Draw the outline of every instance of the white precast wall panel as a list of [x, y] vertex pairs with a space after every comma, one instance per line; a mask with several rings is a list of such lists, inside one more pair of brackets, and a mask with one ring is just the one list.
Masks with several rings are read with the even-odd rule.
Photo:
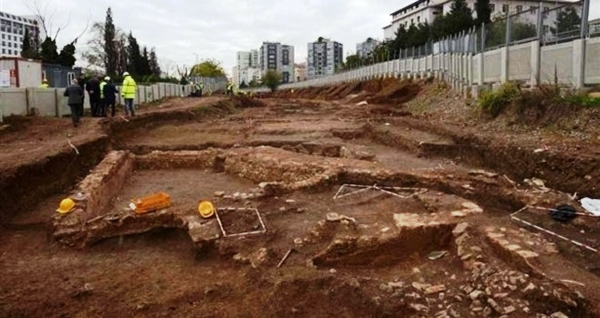
[[33, 62], [22, 60], [17, 60], [18, 68], [19, 86], [27, 88], [28, 87], [39, 87], [42, 82], [42, 70], [40, 62]]
[[596, 37], [589, 40], [586, 46], [585, 75], [585, 82], [588, 84], [600, 84], [600, 37]]
[[516, 45], [509, 48], [509, 80], [530, 81], [532, 71], [531, 60], [532, 48], [530, 43], [523, 43], [525, 44]]
[[573, 76], [573, 47], [571, 42], [542, 47], [541, 70], [541, 83], [554, 83], [555, 74], [558, 79], [559, 83], [568, 84], [574, 83]]
[[489, 83], [500, 82], [501, 74], [501, 49], [495, 49], [497, 50], [489, 51], [484, 53], [484, 82]]

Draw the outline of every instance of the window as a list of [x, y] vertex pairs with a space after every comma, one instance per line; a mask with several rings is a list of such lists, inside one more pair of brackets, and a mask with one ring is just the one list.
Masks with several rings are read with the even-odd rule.
[[411, 25], [414, 24], [414, 19], [411, 19]]
[[417, 19], [417, 23], [421, 22], [420, 21], [420, 16], [418, 16]]
[[523, 8], [523, 6], [521, 5], [517, 5], [516, 8], [517, 12], [520, 13], [522, 12]]
[[504, 4], [502, 7], [502, 11], [503, 13], [507, 13], [509, 10], [509, 6], [508, 4]]
[[535, 6], [530, 6], [530, 14], [532, 14], [532, 15], [537, 13], [537, 7]]
[[492, 13], [495, 12], [496, 7], [495, 4], [490, 4], [490, 10]]
[[6, 49], [3, 48], [2, 51], [3, 54], [6, 54]]
[[5, 39], [5, 34], [2, 34], [2, 39]]
[[549, 26], [548, 25], [544, 25], [544, 33], [548, 33], [549, 31]]
[[12, 55], [12, 50], [9, 49], [8, 52], [9, 55]]

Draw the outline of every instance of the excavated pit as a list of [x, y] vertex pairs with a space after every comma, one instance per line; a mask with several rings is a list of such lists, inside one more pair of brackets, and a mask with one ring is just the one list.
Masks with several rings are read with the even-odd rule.
[[[525, 205], [544, 204], [550, 206], [568, 199], [567, 195], [556, 191], [534, 192], [494, 172], [475, 169], [443, 159], [472, 156], [460, 150], [466, 142], [424, 129], [387, 125], [385, 120], [363, 123], [320, 117], [333, 112], [336, 106], [321, 103], [303, 104], [293, 102], [254, 110], [254, 116], [239, 115], [225, 107], [217, 115], [229, 113], [229, 117], [195, 123], [196, 115], [183, 111], [165, 117], [167, 125], [153, 125], [164, 116], [158, 113], [133, 124], [121, 123], [113, 128], [113, 137], [117, 151], [113, 151], [70, 192], [86, 194], [74, 212], [51, 219], [53, 240], [85, 249], [68, 255], [75, 258], [89, 254], [91, 263], [114, 248], [118, 256], [123, 245], [135, 250], [140, 264], [156, 264], [157, 269], [145, 269], [135, 277], [175, 277], [180, 285], [176, 299], [163, 299], [164, 303], [179, 303], [177, 309], [163, 308], [156, 304], [134, 303], [133, 308], [186, 316], [193, 312], [193, 306], [217, 309], [222, 302], [237, 303], [238, 296], [249, 295], [247, 310], [229, 308], [226, 313], [271, 316], [332, 314], [331, 302], [350, 316], [445, 316], [467, 316], [477, 313], [496, 315], [523, 315], [561, 311], [573, 316], [590, 316], [587, 301], [563, 286], [560, 280], [583, 274], [580, 269], [590, 270], [595, 259], [587, 254], [577, 266], [562, 263], [561, 253], [579, 253], [510, 223], [507, 215]], [[172, 207], [138, 216], [126, 207], [131, 199], [159, 191], [165, 191], [172, 197]], [[199, 199], [215, 202], [222, 225], [214, 217], [203, 220], [196, 211]], [[349, 184], [372, 188], [357, 193], [339, 192], [340, 186]], [[184, 283], [195, 279], [205, 288], [202, 294]], [[163, 264], [162, 254], [176, 245], [178, 250]], [[575, 225], [595, 234], [595, 230], [578, 219]], [[221, 226], [226, 233], [254, 233], [225, 238]], [[267, 232], [259, 233], [262, 225], [254, 211], [259, 212]], [[41, 206], [51, 213], [55, 206], [45, 203]], [[193, 263], [186, 263], [186, 254], [196, 256]], [[115, 275], [127, 276], [129, 268], [124, 268]], [[559, 263], [563, 273], [547, 265]], [[162, 278], [152, 283], [161, 287]], [[263, 305], [258, 311], [253, 301]], [[289, 115], [303, 118], [282, 119]], [[191, 269], [199, 266], [205, 273]], [[441, 258], [429, 258], [442, 252]], [[91, 292], [77, 290], [77, 295]], [[149, 251], [151, 258], [141, 257]], [[177, 267], [178, 274], [168, 271]], [[125, 311], [121, 306], [115, 315]]]

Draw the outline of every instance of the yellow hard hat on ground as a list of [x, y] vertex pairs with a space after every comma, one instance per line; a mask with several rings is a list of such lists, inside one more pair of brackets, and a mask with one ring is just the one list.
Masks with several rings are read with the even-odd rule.
[[71, 212], [75, 206], [75, 202], [70, 198], [66, 198], [61, 201], [59, 207], [56, 211], [62, 214], [65, 214]]
[[200, 201], [198, 205], [198, 211], [200, 215], [204, 218], [209, 218], [213, 215], [215, 210], [214, 206], [211, 202], [207, 201]]

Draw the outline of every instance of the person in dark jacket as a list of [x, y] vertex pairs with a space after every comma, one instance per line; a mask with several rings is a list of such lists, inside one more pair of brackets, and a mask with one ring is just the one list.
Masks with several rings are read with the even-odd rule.
[[[83, 91], [85, 91], [85, 81], [83, 77], [81, 76], [79, 76], [76, 81], [82, 90]], [[83, 117], [83, 108], [85, 97], [85, 93], [82, 97], [82, 101], [81, 104], [82, 106], [78, 115], [79, 117]]]
[[103, 94], [104, 100], [104, 106], [106, 110], [110, 107], [111, 111], [111, 116], [114, 117], [115, 115], [116, 94], [120, 93], [119, 92], [114, 84], [111, 80], [108, 76], [104, 79], [106, 83], [103, 87], [102, 96]]
[[83, 113], [83, 109], [84, 91], [78, 83], [78, 81], [74, 79], [71, 85], [67, 87], [64, 93], [64, 97], [68, 97], [67, 103], [70, 108], [71, 112], [71, 116], [73, 123], [74, 127], [78, 127], [80, 120], [80, 114]]
[[96, 77], [92, 77], [86, 85], [86, 90], [88, 93], [90, 100], [90, 105], [92, 117], [100, 117], [100, 98], [101, 100], [100, 91], [100, 82]]

